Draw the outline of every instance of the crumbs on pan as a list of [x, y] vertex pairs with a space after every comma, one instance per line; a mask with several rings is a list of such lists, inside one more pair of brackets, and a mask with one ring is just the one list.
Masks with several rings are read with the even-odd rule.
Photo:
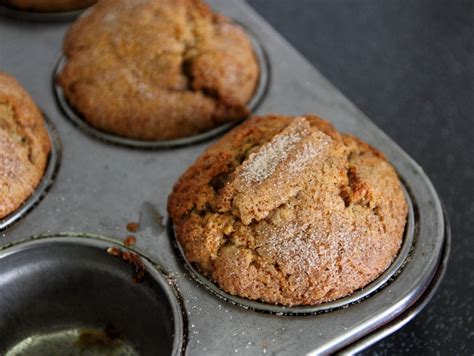
[[146, 270], [143, 262], [140, 256], [135, 253], [128, 251], [123, 251], [116, 247], [110, 247], [106, 250], [109, 254], [120, 258], [125, 261], [134, 266], [134, 274], [132, 277], [132, 282], [136, 283], [140, 283], [145, 276]]

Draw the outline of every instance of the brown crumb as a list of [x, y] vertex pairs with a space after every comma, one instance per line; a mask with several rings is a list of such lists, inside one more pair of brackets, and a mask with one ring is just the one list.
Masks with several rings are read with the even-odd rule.
[[123, 251], [116, 247], [110, 247], [107, 249], [107, 253], [120, 258], [134, 265], [134, 274], [132, 277], [132, 281], [135, 283], [140, 283], [143, 278], [144, 278], [146, 270], [143, 262], [141, 258], [135, 253], [127, 251]]
[[138, 223], [134, 222], [129, 222], [126, 226], [127, 231], [135, 233], [138, 231], [139, 225]]
[[135, 245], [136, 241], [136, 237], [132, 235], [131, 235], [127, 237], [126, 237], [124, 241], [125, 246], [131, 246]]
[[121, 257], [122, 251], [116, 247], [110, 247], [107, 249], [107, 253], [111, 254], [112, 255], [117, 257]]

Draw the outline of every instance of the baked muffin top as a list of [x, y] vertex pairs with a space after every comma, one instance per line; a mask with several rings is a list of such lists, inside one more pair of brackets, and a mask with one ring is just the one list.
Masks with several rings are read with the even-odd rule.
[[207, 149], [176, 183], [168, 202], [168, 210], [175, 227], [175, 233], [189, 262], [196, 264], [199, 269], [225, 291], [245, 298], [283, 305], [313, 305], [341, 298], [363, 287], [375, 279], [391, 264], [401, 245], [407, 213], [407, 206], [400, 182], [394, 169], [384, 158], [383, 154], [353, 136], [338, 133], [329, 123], [313, 115], [298, 117], [269, 115], [252, 118], [233, 130]]
[[252, 96], [258, 82], [259, 72], [257, 60], [250, 41], [243, 29], [225, 17], [215, 13], [201, 0], [105, 0], [100, 2], [71, 26], [64, 43], [64, 52], [67, 62], [57, 78], [69, 103], [92, 125], [101, 130], [124, 137], [146, 140], [171, 139], [189, 136], [209, 130], [226, 122], [243, 118], [249, 113], [246, 104]]
[[87, 7], [91, 5], [98, 0], [2, 0], [0, 3], [4, 3], [7, 5], [23, 10], [42, 12], [57, 12], [77, 10]]
[[41, 180], [47, 163], [51, 145], [49, 137], [44, 125], [43, 117], [29, 95], [14, 78], [0, 71], [0, 218], [7, 216], [19, 207], [33, 192]]

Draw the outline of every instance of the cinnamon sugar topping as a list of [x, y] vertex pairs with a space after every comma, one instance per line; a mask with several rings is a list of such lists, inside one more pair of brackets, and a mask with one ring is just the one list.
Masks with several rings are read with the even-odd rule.
[[253, 182], [260, 182], [270, 176], [275, 170], [278, 165], [285, 160], [289, 153], [296, 145], [299, 142], [310, 133], [308, 122], [302, 117], [298, 117], [286, 128], [281, 133], [277, 135], [266, 145], [265, 145], [256, 153], [251, 154], [242, 166], [242, 171], [241, 173], [244, 180], [250, 183]]
[[270, 115], [263, 117], [254, 117], [232, 131], [208, 149], [180, 179], [174, 188], [168, 203], [169, 214], [175, 225], [176, 234], [189, 262], [194, 263], [213, 281], [226, 292], [250, 299], [285, 305], [314, 305], [346, 296], [365, 286], [379, 276], [390, 264], [401, 245], [407, 212], [407, 206], [396, 172], [377, 150], [355, 138], [337, 133], [331, 125], [313, 115], [297, 117]]

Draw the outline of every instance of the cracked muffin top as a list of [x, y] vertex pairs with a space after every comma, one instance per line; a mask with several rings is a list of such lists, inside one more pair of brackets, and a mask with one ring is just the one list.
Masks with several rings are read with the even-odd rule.
[[246, 104], [252, 96], [258, 82], [259, 72], [257, 60], [250, 41], [243, 29], [233, 23], [227, 18], [213, 12], [202, 0], [104, 0], [95, 5], [88, 13], [73, 24], [66, 37], [63, 48], [66, 59], [66, 64], [57, 79], [68, 101], [85, 120], [96, 128], [116, 135], [143, 140], [175, 139], [201, 133], [227, 122], [244, 118], [249, 112]]
[[313, 305], [341, 298], [365, 286], [376, 278], [391, 264], [401, 245], [407, 213], [407, 204], [396, 172], [380, 152], [354, 137], [339, 133], [327, 122], [313, 115], [298, 117], [270, 115], [252, 118], [233, 130], [207, 149], [176, 183], [168, 201], [168, 210], [175, 227], [175, 233], [189, 262], [193, 263], [207, 276], [228, 293], [255, 300], [284, 305]]
[[29, 95], [15, 79], [4, 73], [0, 73], [0, 218], [7, 216], [19, 207], [33, 192], [41, 180], [47, 163], [50, 150], [50, 140], [44, 125], [43, 117]]
[[86, 7], [91, 5], [98, 0], [2, 0], [0, 3], [3, 3], [9, 6], [24, 10], [42, 12], [58, 12], [65, 11], [78, 10]]

